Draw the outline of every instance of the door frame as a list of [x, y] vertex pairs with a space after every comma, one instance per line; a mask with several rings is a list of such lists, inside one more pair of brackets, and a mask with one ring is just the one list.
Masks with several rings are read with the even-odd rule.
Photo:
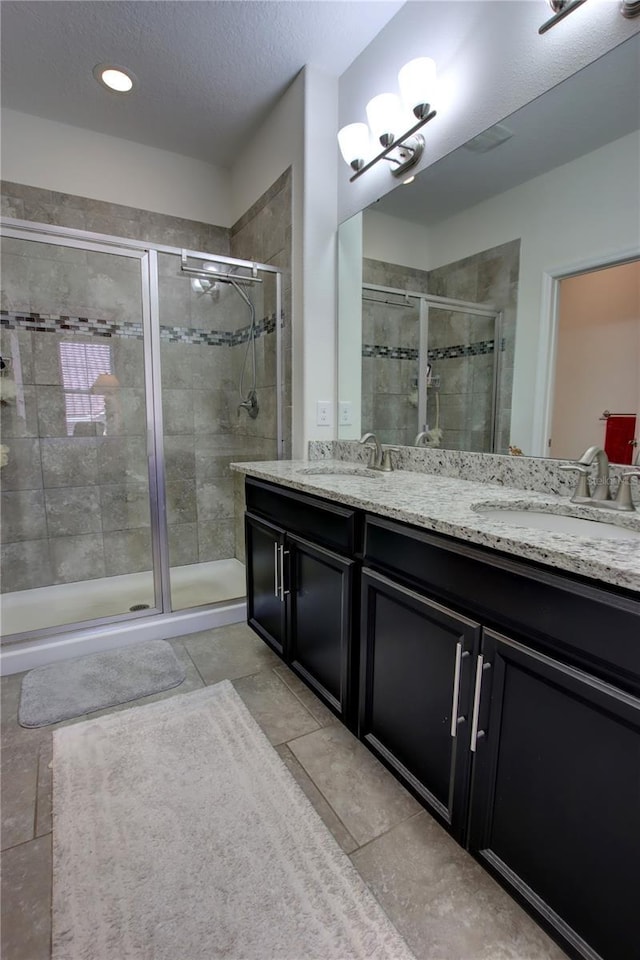
[[614, 251], [607, 255], [599, 255], [549, 268], [542, 275], [542, 286], [537, 369], [535, 395], [542, 400], [534, 405], [531, 455], [546, 458], [548, 454], [548, 440], [550, 436], [553, 411], [553, 400], [555, 389], [555, 371], [559, 322], [559, 293], [561, 280], [602, 269], [621, 265], [640, 259], [640, 244], [633, 247]]

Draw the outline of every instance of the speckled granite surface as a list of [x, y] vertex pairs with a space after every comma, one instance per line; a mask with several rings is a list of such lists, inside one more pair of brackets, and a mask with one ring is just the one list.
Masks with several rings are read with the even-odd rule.
[[608, 540], [520, 527], [474, 512], [473, 505], [488, 504], [516, 509], [543, 507], [545, 512], [605, 521], [633, 531], [640, 531], [640, 514], [622, 514], [590, 507], [570, 504], [567, 497], [482, 482], [401, 470], [386, 474], [360, 469], [356, 475], [349, 474], [346, 461], [322, 459], [311, 461], [276, 461], [234, 464], [236, 471], [410, 524], [522, 557], [595, 580], [640, 592], [640, 539]]
[[[394, 465], [398, 469], [495, 484], [570, 497], [575, 489], [577, 475], [561, 471], [559, 467], [573, 461], [546, 458], [520, 457], [450, 450], [437, 448], [397, 446], [391, 447]], [[367, 464], [369, 452], [356, 441], [310, 441], [309, 446], [309, 460], [334, 459]], [[624, 467], [610, 465], [610, 475], [616, 485]], [[640, 510], [640, 484], [632, 483], [632, 497]], [[592, 468], [592, 476], [596, 473], [595, 464]]]

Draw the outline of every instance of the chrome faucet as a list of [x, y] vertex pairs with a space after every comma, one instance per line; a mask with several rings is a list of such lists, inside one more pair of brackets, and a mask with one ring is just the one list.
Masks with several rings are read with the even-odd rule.
[[[640, 469], [633, 468], [622, 472], [615, 499], [611, 499], [609, 463], [607, 455], [603, 449], [596, 446], [590, 446], [575, 464], [560, 466], [561, 471], [574, 471], [578, 473], [578, 483], [570, 501], [579, 504], [587, 504], [604, 508], [625, 511], [631, 511], [636, 510], [631, 495], [631, 477], [640, 477]], [[595, 483], [595, 490], [592, 494], [589, 484], [590, 467], [595, 461], [597, 468]]]
[[378, 439], [374, 433], [368, 432], [360, 438], [359, 443], [363, 445], [369, 444], [373, 445], [370, 451], [368, 467], [371, 469], [389, 472], [393, 470], [390, 451], [383, 449]]
[[423, 441], [429, 442], [430, 436], [430, 432], [425, 430], [418, 433], [414, 440], [413, 445], [417, 447], [421, 445]]

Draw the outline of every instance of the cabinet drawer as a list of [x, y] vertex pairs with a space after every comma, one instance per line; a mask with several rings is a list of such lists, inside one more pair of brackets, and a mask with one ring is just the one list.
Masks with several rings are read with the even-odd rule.
[[390, 573], [443, 599], [486, 623], [564, 655], [571, 662], [582, 666], [636, 694], [640, 692], [640, 602], [625, 594], [602, 590], [576, 577], [561, 576], [510, 557], [379, 518], [367, 517], [365, 525], [364, 561], [375, 569]]
[[289, 532], [294, 533], [347, 555], [359, 552], [360, 545], [357, 533], [359, 526], [357, 522], [358, 515], [355, 510], [337, 505], [318, 498], [286, 490], [278, 486], [252, 479], [246, 479], [246, 500], [247, 510], [258, 514], [279, 525]]

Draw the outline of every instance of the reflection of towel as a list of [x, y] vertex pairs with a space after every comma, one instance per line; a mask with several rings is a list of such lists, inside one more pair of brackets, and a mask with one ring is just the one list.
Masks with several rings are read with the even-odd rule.
[[610, 462], [621, 464], [631, 464], [635, 447], [632, 443], [635, 434], [636, 420], [636, 415], [611, 414], [606, 420], [604, 448]]

